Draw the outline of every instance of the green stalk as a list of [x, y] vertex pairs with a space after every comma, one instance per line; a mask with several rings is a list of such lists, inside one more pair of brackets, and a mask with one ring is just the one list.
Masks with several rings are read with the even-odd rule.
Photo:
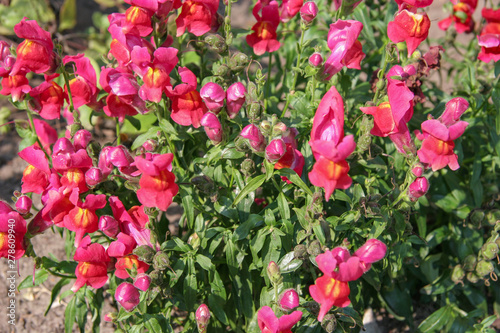
[[121, 144], [120, 131], [120, 126], [118, 118], [115, 118], [116, 124], [116, 129], [117, 145], [120, 145]]
[[266, 97], [267, 97], [264, 102], [264, 109], [267, 114], [267, 109], [268, 99], [271, 95], [271, 87], [270, 87], [272, 63], [272, 54], [273, 53], [269, 52], [269, 58], [267, 76], [267, 80], [265, 85], [265, 89]]
[[[300, 41], [297, 45], [298, 55], [296, 67], [298, 69], [300, 65], [302, 53], [304, 36], [306, 29], [302, 28], [304, 29], [301, 29], [301, 36]], [[290, 88], [290, 95], [295, 89], [295, 88], [299, 74], [298, 72], [294, 72], [294, 79]], [[290, 101], [290, 97], [289, 99], [288, 97], [284, 108], [280, 117], [280, 119], [284, 117], [288, 109]]]

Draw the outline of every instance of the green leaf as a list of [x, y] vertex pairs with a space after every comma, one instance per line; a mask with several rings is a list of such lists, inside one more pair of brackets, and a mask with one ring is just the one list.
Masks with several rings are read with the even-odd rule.
[[246, 238], [249, 234], [250, 230], [257, 226], [262, 225], [264, 221], [262, 217], [262, 216], [255, 214], [250, 214], [250, 215], [247, 221], [243, 223], [237, 228], [236, 229], [233, 234], [233, 240], [238, 241]]
[[143, 316], [144, 324], [145, 328], [148, 329], [148, 332], [157, 333], [164, 333], [173, 332], [173, 329], [170, 324], [169, 320], [166, 319], [163, 315], [159, 314], [152, 315], [152, 314], [145, 313]]
[[274, 164], [273, 164], [266, 160], [265, 158], [263, 163], [266, 171], [266, 180], [268, 180], [273, 176], [274, 170]]
[[245, 153], [237, 150], [233, 147], [226, 147], [226, 148], [222, 150], [220, 157], [223, 159], [239, 159], [244, 157], [245, 155]]
[[279, 260], [278, 265], [280, 268], [280, 272], [283, 274], [290, 273], [295, 271], [302, 266], [302, 260], [296, 259], [295, 258], [294, 251], [291, 251], [284, 256]]
[[37, 286], [41, 284], [47, 280], [49, 275], [47, 271], [43, 269], [39, 269], [39, 270], [35, 272], [35, 276], [34, 283], [33, 282], [33, 275], [28, 276], [19, 284], [18, 289], [19, 291], [23, 289]]
[[193, 229], [194, 225], [194, 210], [193, 200], [192, 196], [188, 195], [184, 195], [182, 198], [182, 202], [184, 211], [186, 215], [187, 220], [189, 229]]
[[210, 258], [207, 257], [201, 254], [197, 254], [196, 257], [196, 262], [204, 269], [208, 271], [209, 271], [213, 270], [215, 266], [213, 264]]
[[61, 7], [59, 14], [59, 19], [60, 23], [58, 29], [61, 32], [65, 30], [74, 28], [77, 22], [77, 18], [76, 17], [77, 13], [76, 0], [65, 0]]
[[[492, 93], [492, 97], [493, 105], [494, 105], [497, 112], [496, 113], [495, 121], [496, 125], [496, 133], [500, 135], [500, 89], [493, 89]], [[500, 62], [496, 62], [495, 69], [496, 71], [498, 65], [499, 68], [500, 66]]]
[[184, 281], [183, 288], [184, 298], [187, 308], [191, 311], [195, 310], [196, 294], [198, 289], [197, 288], [197, 282], [196, 275], [194, 274], [188, 274], [185, 279]]
[[75, 321], [76, 317], [76, 305], [75, 307], [77, 296], [76, 298], [76, 294], [71, 300], [66, 307], [64, 316], [65, 330], [66, 333], [70, 333], [73, 332], [73, 325]]
[[63, 286], [64, 286], [70, 283], [71, 281], [71, 279], [64, 278], [60, 280], [59, 280], [55, 286], [53, 288], [51, 292], [51, 299], [49, 304], [44, 314], [44, 316], [46, 316], [50, 310], [53, 303], [59, 294]]
[[311, 190], [303, 181], [294, 170], [286, 168], [278, 170], [274, 171], [279, 175], [282, 176], [287, 177], [287, 179], [300, 188], [305, 192], [311, 196], [313, 196], [313, 194]]
[[278, 196], [278, 206], [282, 219], [290, 220], [290, 211], [288, 202], [284, 194], [282, 193], [281, 192]]
[[160, 129], [161, 128], [157, 126], [153, 126], [146, 132], [138, 136], [134, 141], [132, 145], [131, 150], [135, 150], [142, 146], [148, 139], [157, 138], [157, 133]]
[[161, 119], [160, 123], [159, 124], [160, 127], [165, 134], [168, 134], [177, 136], [177, 131], [171, 123], [165, 119]]
[[249, 194], [254, 191], [258, 188], [264, 183], [266, 179], [266, 175], [261, 175], [254, 178], [247, 183], [247, 184], [236, 197], [232, 205], [235, 206], [244, 198]]
[[453, 320], [452, 314], [452, 310], [450, 306], [446, 306], [439, 309], [432, 314], [428, 317], [419, 325], [418, 329], [423, 333], [428, 332], [434, 332], [439, 331], [442, 327], [448, 323], [448, 322]]

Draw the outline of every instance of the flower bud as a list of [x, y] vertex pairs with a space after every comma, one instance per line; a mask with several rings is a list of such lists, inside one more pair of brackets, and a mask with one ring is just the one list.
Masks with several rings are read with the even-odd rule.
[[99, 218], [98, 227], [99, 231], [100, 230], [109, 237], [112, 238], [116, 238], [119, 232], [120, 232], [119, 223], [114, 217], [108, 215], [104, 215]]
[[323, 65], [323, 60], [324, 60], [321, 54], [317, 52], [314, 52], [309, 58], [309, 63], [312, 67], [316, 67], [317, 68]]
[[267, 120], [263, 120], [259, 125], [259, 127], [261, 131], [262, 134], [266, 136], [271, 136], [271, 123]]
[[117, 318], [117, 314], [116, 312], [113, 312], [109, 313], [105, 315], [104, 316], [104, 321], [109, 322], [114, 322]]
[[102, 172], [99, 168], [93, 167], [92, 166], [85, 174], [85, 180], [87, 185], [91, 187], [95, 186], [100, 183], [104, 180], [104, 177]]
[[23, 195], [19, 197], [15, 204], [16, 209], [19, 213], [19, 214], [23, 215], [27, 214], [30, 210], [32, 205], [32, 200], [27, 196]]
[[127, 282], [122, 282], [117, 288], [115, 294], [115, 298], [118, 303], [128, 312], [132, 311], [140, 302], [140, 293], [132, 284]]
[[216, 115], [210, 112], [208, 112], [201, 118], [200, 123], [204, 128], [205, 131], [210, 140], [215, 144], [217, 144], [221, 142], [223, 133], [222, 131], [222, 127], [220, 122]]
[[255, 162], [251, 159], [246, 159], [242, 162], [241, 166], [241, 170], [243, 174], [247, 177], [251, 176], [255, 171]]
[[211, 316], [210, 313], [208, 306], [204, 304], [201, 304], [198, 308], [195, 315], [197, 324], [198, 330], [199, 333], [205, 333], [207, 328], [208, 323]]
[[252, 149], [258, 152], [261, 152], [265, 150], [265, 139], [264, 137], [257, 126], [253, 124], [250, 124], [245, 127], [240, 134], [240, 136], [249, 140], [250, 145]]
[[149, 273], [149, 277], [151, 278], [151, 283], [157, 286], [161, 284], [163, 280], [163, 272], [159, 270], [155, 270]]
[[156, 253], [154, 249], [147, 245], [142, 245], [137, 247], [133, 250], [133, 254], [137, 255], [138, 259], [146, 263], [151, 264]]
[[157, 147], [158, 147], [158, 143], [157, 141], [152, 139], [147, 139], [142, 146], [145, 151], [150, 152], [154, 152]]
[[427, 193], [427, 192], [429, 188], [429, 184], [427, 178], [423, 177], [419, 177], [411, 184], [410, 184], [409, 188], [408, 193], [410, 200], [415, 201], [419, 198]]
[[326, 314], [323, 319], [321, 323], [321, 327], [328, 333], [333, 333], [335, 330], [337, 326], [337, 323], [336, 318], [334, 314]]
[[464, 265], [463, 263], [464, 270], [468, 271], [472, 271], [474, 270], [476, 266], [477, 260], [476, 256], [471, 254], [472, 255], [468, 255], [464, 260]]
[[163, 252], [157, 252], [154, 257], [153, 260], [153, 265], [154, 269], [159, 270], [163, 270], [169, 267], [170, 263], [170, 262], [169, 258], [167, 254]]
[[279, 301], [280, 307], [282, 311], [286, 312], [290, 311], [299, 306], [299, 296], [296, 290], [292, 289], [287, 290], [281, 294]]
[[362, 262], [370, 264], [378, 261], [385, 257], [387, 250], [387, 246], [382, 242], [376, 239], [368, 239], [364, 245], [360, 247], [357, 251], [353, 254], [358, 257]]
[[314, 1], [309, 1], [304, 4], [300, 10], [300, 15], [302, 19], [303, 20], [307, 23], [309, 23], [313, 21], [317, 15], [318, 11], [318, 7]]
[[451, 279], [454, 283], [458, 283], [463, 280], [464, 276], [465, 278], [465, 273], [461, 265], [457, 265], [452, 269]]
[[282, 279], [279, 266], [273, 261], [272, 261], [268, 264], [267, 268], [267, 272], [268, 276], [271, 281], [273, 285], [279, 283], [281, 280]]
[[188, 239], [187, 243], [193, 247], [193, 249], [197, 249], [199, 246], [201, 242], [201, 241], [197, 233], [193, 233]]
[[216, 52], [220, 54], [224, 53], [227, 51], [227, 47], [225, 39], [221, 36], [217, 34], [212, 34], [214, 35], [208, 35], [205, 37], [205, 41], [209, 46], [209, 48]]
[[217, 114], [221, 109], [224, 105], [224, 101], [226, 94], [224, 90], [221, 86], [216, 83], [212, 82], [208, 82], [201, 88], [200, 93], [201, 97], [209, 110]]
[[466, 276], [468, 281], [472, 283], [476, 283], [478, 282], [480, 278], [476, 273], [472, 272], [468, 272]]
[[424, 169], [423, 165], [419, 163], [412, 168], [411, 172], [417, 177], [421, 177], [423, 173]]
[[151, 277], [144, 273], [139, 273], [135, 278], [133, 284], [136, 288], [143, 291], [147, 291], [148, 290], [151, 283]]
[[490, 261], [482, 260], [477, 263], [475, 271], [478, 276], [481, 277], [489, 275], [490, 273], [494, 271], [494, 267], [492, 262]]
[[224, 64], [214, 64], [213, 67], [213, 71], [214, 75], [225, 77], [228, 73], [229, 75], [230, 70], [228, 66]]
[[228, 64], [230, 69], [235, 72], [238, 72], [242, 70], [247, 66], [249, 62], [249, 58], [246, 54], [239, 52], [235, 52], [230, 59]]
[[481, 250], [481, 252], [484, 258], [490, 260], [496, 257], [499, 250], [498, 245], [494, 242], [488, 242], [484, 244]]
[[305, 245], [303, 244], [298, 244], [294, 249], [294, 258], [302, 260], [306, 258], [307, 254], [307, 249]]
[[286, 151], [286, 147], [284, 142], [280, 139], [273, 139], [268, 145], [265, 150], [265, 154], [268, 161], [273, 162], [275, 162], [279, 160], [284, 155]]
[[272, 135], [273, 137], [280, 136], [286, 132], [287, 130], [287, 126], [282, 122], [278, 122], [273, 126]]
[[470, 216], [470, 220], [473, 225], [477, 227], [480, 227], [485, 217], [485, 214], [483, 210], [476, 210], [472, 212]]
[[245, 100], [246, 89], [244, 85], [240, 82], [236, 82], [230, 86], [227, 90], [227, 98], [226, 103], [228, 116], [232, 119], [238, 114]]
[[73, 145], [76, 151], [77, 150], [82, 149], [86, 149], [88, 145], [92, 138], [92, 135], [88, 130], [82, 129], [76, 132], [73, 138]]
[[256, 102], [249, 104], [247, 111], [248, 114], [247, 115], [250, 120], [250, 121], [254, 122], [258, 120], [260, 118], [262, 109], [260, 104]]
[[53, 156], [56, 155], [61, 154], [65, 154], [69, 153], [70, 154], [75, 152], [74, 146], [73, 145], [67, 138], [63, 137], [60, 137], [54, 144], [53, 149], [52, 147]]
[[490, 210], [486, 215], [486, 219], [491, 226], [493, 226], [499, 222], [500, 220], [500, 210], [494, 209], [492, 210]]
[[307, 251], [311, 256], [315, 257], [323, 252], [321, 248], [321, 246], [318, 240], [315, 240], [310, 243], [307, 249]]

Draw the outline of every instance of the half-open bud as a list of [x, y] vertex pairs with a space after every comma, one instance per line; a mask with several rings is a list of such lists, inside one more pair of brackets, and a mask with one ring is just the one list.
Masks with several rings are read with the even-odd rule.
[[125, 282], [117, 287], [115, 294], [115, 298], [118, 303], [128, 312], [132, 311], [140, 302], [140, 294], [137, 288], [135, 288], [131, 283]]

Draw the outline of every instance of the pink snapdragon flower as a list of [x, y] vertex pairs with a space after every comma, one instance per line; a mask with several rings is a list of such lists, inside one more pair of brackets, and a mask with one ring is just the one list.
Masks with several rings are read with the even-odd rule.
[[115, 292], [115, 298], [118, 303], [128, 312], [132, 311], [140, 302], [140, 294], [137, 288], [134, 287], [132, 283], [126, 282], [122, 282], [117, 288]]
[[90, 236], [86, 236], [80, 243], [80, 244], [76, 251], [73, 259], [78, 262], [78, 265], [75, 272], [77, 278], [75, 283], [71, 289], [73, 292], [77, 292], [82, 286], [87, 285], [97, 289], [103, 287], [108, 280], [107, 270], [110, 259], [102, 245], [97, 243], [91, 244]]
[[482, 13], [483, 18], [487, 21], [480, 34], [477, 38], [478, 38], [478, 43], [481, 47], [481, 51], [478, 55], [478, 59], [484, 62], [490, 62], [492, 59], [495, 63], [500, 60], [500, 9], [495, 10], [488, 8], [483, 8]]
[[429, 183], [426, 177], [419, 177], [411, 184], [410, 185], [408, 191], [408, 195], [410, 199], [410, 200], [415, 201], [422, 196], [426, 194], [429, 188]]
[[207, 305], [205, 304], [201, 304], [196, 311], [195, 316], [197, 324], [198, 332], [201, 333], [206, 333], [207, 331], [208, 322], [209, 322], [211, 315], [210, 316], [210, 311]]
[[[278, 4], [276, 1], [258, 1], [253, 10], [253, 14], [257, 20], [257, 21], [252, 28], [253, 34], [247, 35], [246, 40], [248, 45], [252, 47], [256, 55], [261, 55], [267, 52], [273, 52], [278, 50], [281, 45], [277, 38], [277, 28], [280, 22], [280, 18]], [[259, 12], [262, 8], [262, 13], [260, 16]]]
[[19, 259], [24, 255], [26, 248], [24, 237], [27, 230], [25, 219], [16, 211], [11, 208], [8, 204], [3, 201], [0, 201], [0, 258]]
[[266, 146], [266, 142], [265, 138], [258, 127], [257, 126], [253, 124], [249, 124], [241, 131], [240, 136], [249, 140], [250, 145], [252, 149], [258, 152], [260, 152], [264, 151]]
[[314, 20], [318, 13], [318, 8], [315, 2], [313, 1], [309, 1], [304, 4], [300, 10], [301, 19], [308, 23], [312, 22]]
[[340, 95], [333, 85], [322, 99], [315, 114], [313, 121], [313, 126], [309, 143], [313, 152], [316, 162], [312, 170], [309, 174], [309, 179], [313, 185], [325, 188], [325, 200], [328, 201], [335, 188], [346, 189], [352, 184], [352, 179], [348, 176], [349, 166], [345, 159], [355, 150], [355, 143], [352, 135], [344, 136], [344, 104]]
[[224, 105], [224, 101], [226, 97], [226, 93], [222, 87], [216, 83], [212, 82], [209, 82], [203, 86], [200, 91], [201, 98], [202, 98], [209, 110], [216, 114], [221, 110]]
[[245, 100], [246, 88], [241, 82], [237, 82], [228, 87], [227, 92], [227, 99], [226, 103], [228, 116], [232, 119], [238, 114]]
[[409, 57], [420, 44], [423, 41], [427, 38], [430, 26], [430, 19], [426, 13], [414, 13], [405, 9], [397, 13], [394, 20], [388, 23], [387, 31], [389, 39], [393, 42], [397, 43], [405, 41], [407, 45], [408, 55]]
[[219, 26], [217, 15], [217, 11], [219, 6], [219, 0], [188, 0], [183, 3], [181, 12], [176, 20], [177, 28], [177, 37], [181, 36], [187, 30], [196, 36], [200, 36], [212, 30], [215, 32]]
[[299, 306], [299, 296], [296, 290], [294, 289], [289, 289], [284, 292], [280, 295], [279, 301], [280, 309], [281, 309], [286, 312], [290, 311]]
[[328, 46], [332, 52], [328, 59], [326, 61], [324, 67], [324, 73], [327, 80], [340, 71], [344, 67], [356, 69], [361, 69], [360, 64], [361, 61], [366, 55], [363, 53], [361, 43], [357, 40], [363, 28], [363, 23], [353, 20], [339, 20], [330, 25], [330, 29], [328, 35]]
[[258, 312], [257, 318], [259, 327], [262, 333], [291, 333], [291, 329], [295, 324], [299, 322], [302, 317], [303, 313], [300, 311], [295, 311], [288, 315], [284, 315], [279, 318], [277, 318], [272, 309], [267, 306], [263, 306]]
[[203, 117], [200, 122], [201, 125], [204, 126], [205, 131], [210, 140], [215, 144], [221, 143], [223, 134], [222, 130], [222, 127], [220, 122], [216, 115], [210, 112], [207, 112]]

